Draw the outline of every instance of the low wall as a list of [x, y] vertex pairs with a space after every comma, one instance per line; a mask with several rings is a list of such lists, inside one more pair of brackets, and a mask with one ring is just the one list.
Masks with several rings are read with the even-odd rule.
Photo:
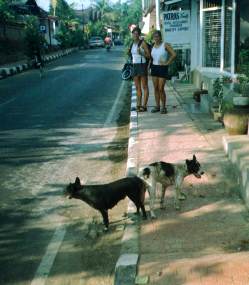
[[14, 23], [12, 24], [8, 24], [4, 27], [1, 23], [0, 28], [0, 39], [4, 39], [7, 37], [8, 40], [18, 41], [23, 42], [25, 37], [25, 35], [24, 24], [20, 24]]

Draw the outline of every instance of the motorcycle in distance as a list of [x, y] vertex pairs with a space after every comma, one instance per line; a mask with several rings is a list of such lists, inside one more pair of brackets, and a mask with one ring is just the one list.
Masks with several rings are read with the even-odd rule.
[[111, 49], [111, 43], [107, 43], [109, 44], [106, 44], [106, 51], [108, 51], [108, 53]]

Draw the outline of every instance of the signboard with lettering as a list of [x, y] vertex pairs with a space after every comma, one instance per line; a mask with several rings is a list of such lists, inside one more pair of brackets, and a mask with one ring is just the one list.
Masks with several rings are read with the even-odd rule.
[[191, 28], [190, 21], [190, 10], [177, 10], [175, 11], [171, 11], [165, 12], [162, 14], [163, 18], [163, 29], [164, 41], [170, 43], [174, 48], [179, 49], [183, 49], [190, 48], [191, 39], [190, 26]]

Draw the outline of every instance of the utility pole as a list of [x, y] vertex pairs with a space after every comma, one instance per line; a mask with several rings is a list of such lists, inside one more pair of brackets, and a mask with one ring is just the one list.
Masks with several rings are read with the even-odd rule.
[[159, 30], [160, 30], [160, 0], [156, 0], [155, 3], [156, 1], [155, 5], [156, 3], [156, 29]]
[[[54, 18], [56, 16], [56, 12], [57, 0], [51, 0], [51, 5], [53, 8], [53, 14]], [[53, 26], [54, 36], [56, 33], [56, 29], [55, 18], [53, 20]]]
[[84, 34], [84, 10], [83, 7], [84, 9], [83, 3], [82, 1], [82, 29]]

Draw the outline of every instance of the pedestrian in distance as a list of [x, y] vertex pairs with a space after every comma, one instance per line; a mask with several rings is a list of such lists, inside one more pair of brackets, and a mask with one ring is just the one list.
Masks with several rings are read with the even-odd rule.
[[41, 55], [41, 51], [40, 47], [37, 47], [34, 51], [34, 67], [37, 69], [39, 69], [40, 78], [42, 78], [44, 73], [44, 62]]
[[[165, 84], [167, 79], [169, 78], [168, 66], [176, 59], [176, 54], [172, 47], [167, 43], [163, 43], [161, 32], [157, 29], [153, 34], [154, 44], [151, 53], [151, 73], [154, 89], [154, 94], [156, 103], [156, 107], [155, 107], [150, 111], [153, 113], [157, 112], [161, 112], [161, 114], [167, 114], [166, 101]], [[160, 105], [161, 102], [161, 107]]]
[[[130, 47], [129, 52], [130, 57], [131, 55], [133, 66], [133, 79], [135, 84], [137, 95], [137, 112], [143, 112], [147, 111], [147, 104], [149, 95], [148, 80], [148, 66], [147, 61], [150, 57], [150, 51], [145, 41], [141, 37], [141, 32], [140, 28], [136, 27], [132, 30], [132, 35], [133, 41]], [[143, 88], [143, 93], [142, 91]]]

